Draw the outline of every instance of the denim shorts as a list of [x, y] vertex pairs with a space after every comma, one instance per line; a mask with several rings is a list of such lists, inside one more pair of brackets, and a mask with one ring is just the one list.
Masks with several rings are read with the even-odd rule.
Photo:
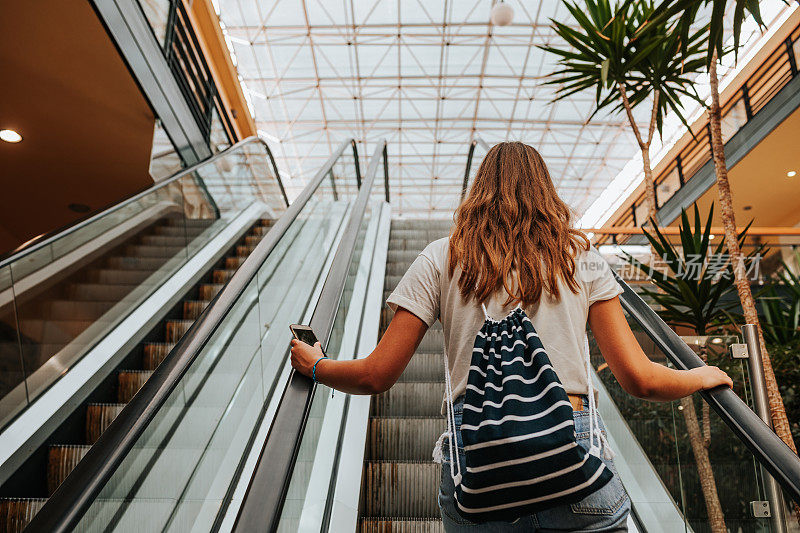
[[[445, 461], [442, 465], [438, 503], [446, 533], [470, 533], [565, 532], [627, 532], [627, 522], [630, 509], [630, 500], [620, 480], [612, 460], [602, 459], [614, 474], [613, 478], [599, 490], [576, 503], [554, 507], [534, 514], [521, 517], [514, 522], [504, 522], [496, 521], [477, 524], [469, 521], [459, 515], [455, 507], [454, 496], [454, 486], [450, 471], [448, 443], [446, 439], [442, 445]], [[583, 410], [573, 412], [577, 442], [588, 451], [589, 447], [589, 412], [585, 397]], [[454, 404], [458, 452], [463, 462], [463, 445], [460, 432], [463, 408], [463, 395]], [[601, 428], [605, 433], [605, 428], [601, 420]]]

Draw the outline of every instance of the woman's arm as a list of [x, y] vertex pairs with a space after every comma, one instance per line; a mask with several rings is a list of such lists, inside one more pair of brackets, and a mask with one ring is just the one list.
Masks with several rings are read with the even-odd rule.
[[640, 398], [657, 401], [670, 401], [690, 395], [695, 392], [720, 386], [732, 387], [732, 380], [725, 372], [714, 366], [706, 366], [692, 369], [687, 371], [671, 369], [649, 360], [642, 350], [629, 326], [622, 309], [619, 299], [616, 297], [610, 300], [598, 301], [590, 306], [588, 320], [590, 327], [604, 358], [623, 389], [630, 394]]
[[[343, 392], [353, 394], [376, 394], [388, 390], [397, 380], [410, 360], [428, 328], [425, 322], [404, 308], [398, 308], [386, 331], [373, 352], [366, 358], [343, 361], [324, 359], [316, 365], [316, 381]], [[319, 343], [311, 346], [293, 338], [291, 353], [291, 365], [301, 374], [311, 377], [314, 363], [323, 355]]]

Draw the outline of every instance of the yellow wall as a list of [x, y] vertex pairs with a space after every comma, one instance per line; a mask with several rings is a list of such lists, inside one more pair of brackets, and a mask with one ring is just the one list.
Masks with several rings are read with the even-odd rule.
[[212, 72], [222, 100], [227, 109], [237, 135], [241, 139], [256, 134], [255, 122], [248, 109], [245, 98], [221, 30], [218, 18], [210, 0], [185, 1], [186, 7], [195, 30], [203, 48], [206, 59]]

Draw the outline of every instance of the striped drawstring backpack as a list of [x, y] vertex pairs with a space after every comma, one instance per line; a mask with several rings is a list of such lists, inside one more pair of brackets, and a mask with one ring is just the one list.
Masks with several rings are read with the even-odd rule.
[[482, 303], [486, 319], [475, 340], [464, 401], [461, 431], [465, 455], [463, 465], [455, 449], [455, 424], [451, 383], [445, 355], [446, 396], [448, 427], [434, 451], [434, 459], [442, 459], [441, 442], [446, 436], [449, 442], [450, 473], [454, 480], [456, 508], [465, 519], [475, 522], [494, 521], [510, 521], [551, 507], [578, 502], [610, 481], [613, 475], [600, 458], [601, 450], [605, 447], [605, 457], [611, 458], [611, 452], [599, 427], [592, 384], [587, 341], [585, 354], [589, 383], [590, 449], [588, 453], [576, 441], [572, 405], [530, 320], [519, 306], [500, 322], [491, 319]]

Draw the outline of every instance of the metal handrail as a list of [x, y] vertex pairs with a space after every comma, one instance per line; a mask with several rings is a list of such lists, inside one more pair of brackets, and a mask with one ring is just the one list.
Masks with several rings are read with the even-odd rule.
[[[277, 529], [316, 387], [315, 383], [309, 378], [292, 370], [252, 475], [233, 528], [235, 532], [273, 531]], [[315, 308], [310, 324], [322, 345], [326, 345], [330, 337], [356, 245], [359, 231], [386, 144], [384, 139], [375, 150], [371, 158], [360, 190], [352, 210]]]
[[[794, 501], [800, 503], [800, 459], [749, 407], [732, 389], [722, 386], [710, 390], [700, 391], [700, 395], [716, 412], [753, 454], [757, 461], [763, 465], [782, 486]], [[700, 358], [621, 277], [614, 273], [617, 280], [624, 290], [620, 297], [621, 304], [625, 310], [643, 329], [655, 344], [678, 369], [686, 370], [706, 365]]]
[[[269, 157], [284, 200], [288, 207], [289, 203], [273, 156], [266, 142], [258, 136], [251, 136], [232, 145], [225, 150], [190, 167], [182, 170], [168, 178], [107, 208], [100, 212], [73, 224], [42, 235], [25, 243], [16, 249], [9, 252], [4, 258], [0, 259], [0, 268], [16, 261], [68, 235], [73, 233], [114, 212], [196, 171], [201, 167], [224, 157], [233, 151], [247, 144], [257, 142], [262, 144], [266, 150]], [[205, 192], [205, 187], [202, 183], [202, 179], [198, 177], [201, 182], [201, 186]], [[209, 200], [214, 204], [213, 198], [209, 196]]]
[[264, 262], [350, 143], [349, 139], [339, 147], [291, 205], [287, 209], [222, 289], [211, 301], [193, 324], [141, 388], [109, 426], [34, 517], [25, 531], [58, 532], [72, 531], [100, 492], [138, 440], [222, 322], [253, 280]]

